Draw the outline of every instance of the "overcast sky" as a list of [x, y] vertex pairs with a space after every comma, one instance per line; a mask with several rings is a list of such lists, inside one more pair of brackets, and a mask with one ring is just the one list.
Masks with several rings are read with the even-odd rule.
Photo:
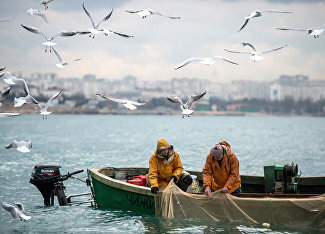
[[[325, 25], [325, 1], [296, 1], [262, 0], [248, 1], [196, 0], [166, 0], [162, 1], [134, 0], [84, 0], [55, 0], [49, 4], [49, 9], [45, 11], [39, 0], [1, 0], [0, 20], [10, 19], [10, 22], [0, 22], [1, 33], [0, 42], [0, 66], [6, 66], [8, 71], [15, 72], [20, 71], [28, 75], [33, 72], [55, 72], [61, 77], [81, 77], [86, 74], [95, 74], [98, 78], [120, 79], [127, 75], [133, 75], [142, 80], [166, 80], [183, 77], [205, 79], [221, 82], [228, 82], [232, 80], [273, 80], [284, 74], [289, 75], [304, 74], [315, 80], [325, 80], [325, 32], [318, 40], [304, 32], [290, 32], [276, 30], [276, 27], [307, 28]], [[58, 43], [56, 48], [64, 60], [83, 58], [80, 62], [72, 63], [62, 70], [56, 67], [57, 59], [53, 53], [44, 53], [45, 47], [41, 43], [45, 41], [42, 36], [28, 32], [20, 26], [21, 24], [36, 27], [49, 37], [62, 30], [86, 30], [92, 25], [82, 8], [83, 1], [86, 5], [96, 24], [114, 8], [113, 14], [109, 20], [101, 24], [102, 27], [134, 36], [131, 40], [114, 35], [97, 35], [94, 40], [86, 35], [79, 35], [67, 38], [59, 37], [54, 40]], [[288, 44], [288, 47], [271, 54], [266, 54], [264, 60], [254, 63], [248, 55], [227, 53], [224, 48], [245, 51], [250, 49], [239, 45], [243, 41], [252, 43], [257, 50], [267, 50]], [[239, 66], [220, 61], [212, 65], [191, 64], [175, 71], [174, 66], [191, 57], [211, 57], [213, 56], [224, 56], [239, 63]], [[237, 30], [244, 24], [244, 18], [251, 12], [258, 9], [272, 9], [292, 11], [292, 14], [274, 14], [266, 13], [261, 17], [251, 19], [247, 26], [237, 34]], [[149, 8], [171, 16], [180, 16], [181, 20], [175, 20], [155, 15], [143, 19], [138, 15], [128, 13], [124, 10], [134, 10], [142, 8]], [[26, 11], [29, 7], [40, 10], [47, 15], [49, 24], [45, 23], [40, 17], [27, 15]]]

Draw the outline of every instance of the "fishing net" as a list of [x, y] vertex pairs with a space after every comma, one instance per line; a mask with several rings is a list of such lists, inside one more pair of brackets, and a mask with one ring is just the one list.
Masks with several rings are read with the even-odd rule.
[[213, 192], [211, 197], [208, 197], [203, 194], [188, 193], [184, 192], [171, 181], [163, 191], [156, 196], [155, 202], [156, 214], [168, 218], [205, 219], [218, 221], [225, 220], [233, 222], [247, 222], [259, 224], [266, 223], [277, 225], [300, 227], [308, 227], [325, 229], [325, 195], [315, 196], [307, 198], [271, 198], [267, 197], [255, 198], [237, 197], [230, 194], [222, 193], [220, 190]]

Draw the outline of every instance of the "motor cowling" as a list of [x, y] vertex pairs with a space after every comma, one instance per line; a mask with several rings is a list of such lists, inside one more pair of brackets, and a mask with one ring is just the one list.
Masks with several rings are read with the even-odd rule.
[[60, 166], [54, 165], [35, 165], [31, 175], [30, 182], [30, 183], [35, 185], [41, 193], [44, 199], [44, 205], [47, 206], [54, 205], [54, 184], [57, 183], [61, 176], [60, 173]]

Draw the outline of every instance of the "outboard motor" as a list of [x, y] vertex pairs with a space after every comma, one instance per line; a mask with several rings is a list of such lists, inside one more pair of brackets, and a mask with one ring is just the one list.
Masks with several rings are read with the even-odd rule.
[[54, 204], [54, 197], [55, 183], [57, 183], [59, 178], [60, 178], [60, 169], [59, 171], [60, 166], [52, 165], [35, 165], [31, 175], [30, 182], [30, 183], [35, 185], [41, 193], [44, 199], [44, 205], [47, 206], [53, 206]]
[[[54, 206], [54, 195], [56, 195], [60, 206], [63, 206], [72, 204], [71, 197], [88, 195], [91, 193], [83, 194], [79, 194], [73, 195], [66, 197], [65, 192], [65, 187], [62, 183], [73, 175], [84, 171], [83, 170], [79, 170], [75, 172], [65, 175], [61, 175], [59, 170], [60, 166], [54, 165], [35, 165], [30, 178], [30, 183], [35, 185], [41, 193], [44, 199], [44, 206]], [[87, 202], [92, 202], [92, 200], [88, 200]], [[78, 202], [81, 204], [85, 202]]]

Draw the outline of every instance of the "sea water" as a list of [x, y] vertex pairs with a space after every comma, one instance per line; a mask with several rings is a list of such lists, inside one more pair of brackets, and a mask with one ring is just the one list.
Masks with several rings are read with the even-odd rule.
[[[266, 228], [261, 225], [200, 220], [168, 219], [128, 211], [95, 209], [85, 205], [65, 207], [59, 207], [56, 200], [54, 207], [44, 207], [42, 196], [35, 186], [28, 182], [34, 165], [43, 164], [55, 164], [61, 166], [61, 174], [82, 169], [104, 167], [148, 167], [148, 160], [155, 149], [158, 139], [165, 138], [179, 154], [185, 169], [190, 170], [201, 171], [210, 148], [217, 142], [226, 141], [230, 144], [240, 163], [240, 173], [246, 175], [263, 175], [263, 164], [281, 161], [292, 161], [297, 164], [303, 176], [325, 176], [325, 118], [311, 117], [285, 117], [199, 116], [194, 113], [191, 117], [182, 119], [181, 116], [141, 115], [51, 115], [45, 121], [38, 115], [24, 115], [17, 117], [0, 119], [0, 202], [10, 203], [19, 202], [23, 203], [27, 212], [32, 217], [29, 221], [23, 222], [13, 218], [0, 206], [0, 233], [146, 233], [213, 233], [220, 232], [243, 233], [309, 233], [317, 230], [307, 230], [290, 227], [274, 227]], [[82, 182], [74, 178], [64, 182], [67, 194], [88, 192], [91, 190]], [[24, 154], [14, 149], [4, 149], [13, 140], [32, 140], [33, 147], [30, 152]], [[86, 172], [76, 175], [85, 181]]]

